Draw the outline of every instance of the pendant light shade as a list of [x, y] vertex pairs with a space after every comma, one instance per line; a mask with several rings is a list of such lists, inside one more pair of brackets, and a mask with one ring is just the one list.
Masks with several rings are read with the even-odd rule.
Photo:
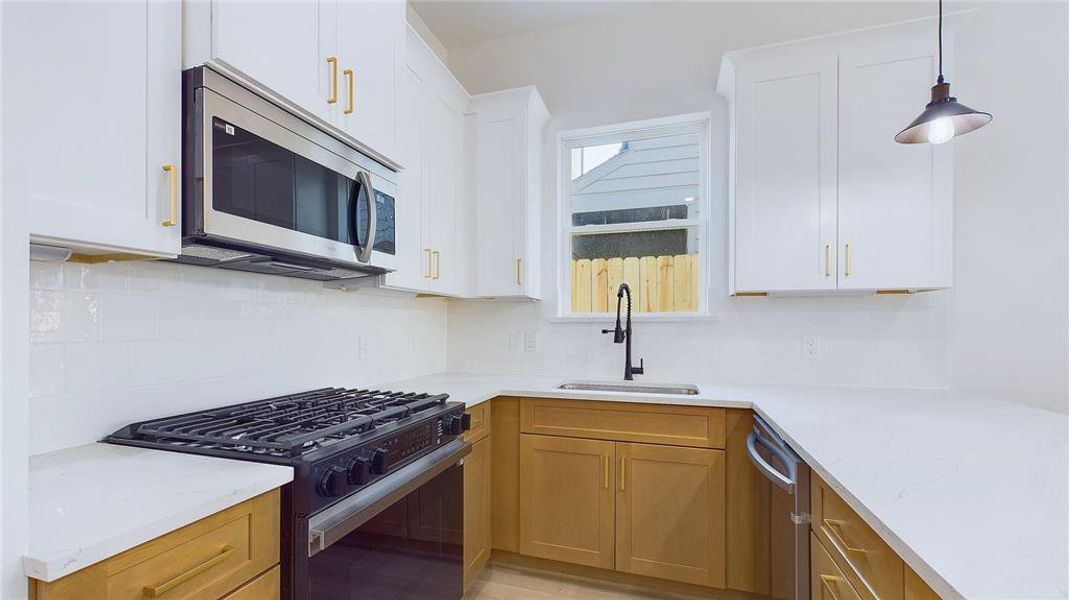
[[921, 114], [904, 129], [895, 136], [895, 141], [903, 144], [924, 143], [941, 144], [957, 136], [970, 132], [987, 124], [993, 119], [991, 114], [976, 110], [959, 103], [956, 98], [950, 96], [950, 83], [939, 83], [932, 87], [932, 99]]
[[984, 126], [992, 120], [992, 115], [986, 112], [978, 111], [959, 103], [955, 97], [950, 96], [950, 84], [944, 81], [943, 68], [942, 25], [943, 17], [942, 0], [939, 0], [938, 37], [938, 60], [939, 72], [937, 82], [931, 89], [931, 100], [920, 115], [894, 137], [896, 142], [906, 144], [925, 143], [942, 144], [957, 136], [965, 134]]

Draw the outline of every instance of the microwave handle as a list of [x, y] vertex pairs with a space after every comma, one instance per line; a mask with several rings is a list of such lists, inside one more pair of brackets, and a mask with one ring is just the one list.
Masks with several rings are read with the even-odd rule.
[[[359, 250], [358, 259], [361, 262], [366, 263], [370, 262], [375, 240], [377, 220], [375, 195], [375, 191], [372, 185], [370, 174], [366, 171], [361, 170], [358, 174], [358, 180], [365, 190], [365, 195], [367, 199], [367, 219], [366, 244]], [[356, 224], [354, 221], [354, 229]]]

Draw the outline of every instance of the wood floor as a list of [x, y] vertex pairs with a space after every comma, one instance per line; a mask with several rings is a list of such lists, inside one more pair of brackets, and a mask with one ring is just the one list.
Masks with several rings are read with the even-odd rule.
[[713, 597], [671, 592], [652, 591], [631, 586], [598, 581], [576, 576], [535, 571], [499, 564], [490, 563], [464, 596], [464, 600], [539, 600], [562, 599], [605, 600], [636, 600], [640, 599], [671, 600], [707, 600]]

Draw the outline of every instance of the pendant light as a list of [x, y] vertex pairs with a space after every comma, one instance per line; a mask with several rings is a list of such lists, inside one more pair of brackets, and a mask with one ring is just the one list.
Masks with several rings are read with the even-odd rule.
[[992, 114], [975, 110], [959, 103], [955, 97], [950, 96], [950, 84], [944, 82], [943, 69], [943, 49], [942, 38], [943, 16], [942, 0], [939, 0], [938, 36], [939, 42], [939, 73], [937, 83], [931, 89], [931, 100], [926, 106], [923, 112], [904, 129], [895, 136], [895, 141], [902, 144], [923, 143], [942, 144], [957, 136], [970, 132], [991, 122]]

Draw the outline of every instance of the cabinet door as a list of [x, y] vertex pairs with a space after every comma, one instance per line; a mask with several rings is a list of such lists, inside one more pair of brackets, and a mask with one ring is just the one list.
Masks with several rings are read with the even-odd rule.
[[113, 3], [27, 2], [4, 6], [5, 51], [19, 54], [19, 59], [4, 63], [5, 111], [20, 117], [5, 124], [10, 146], [19, 149], [9, 157], [17, 189], [24, 190], [29, 207], [32, 237], [75, 246], [94, 246], [120, 252], [175, 256], [180, 246], [180, 227], [161, 225], [171, 217], [171, 174], [160, 168], [168, 163], [178, 170], [180, 150], [181, 5], [142, 1]]
[[608, 569], [614, 566], [614, 494], [611, 483], [615, 477], [615, 451], [614, 442], [530, 435], [520, 435], [520, 554]]
[[[323, 119], [329, 119], [331, 105], [327, 103], [331, 88], [330, 67], [326, 61], [332, 50], [320, 46], [321, 2], [314, 0], [291, 1], [255, 0], [212, 0], [212, 59], [240, 73], [301, 108]], [[331, 18], [324, 18], [322, 28], [326, 34], [335, 26]], [[324, 3], [323, 10], [333, 10], [329, 3]], [[343, 90], [338, 89], [339, 103], [343, 98]], [[339, 66], [339, 88], [342, 79]]]
[[720, 588], [725, 586], [726, 559], [725, 542], [725, 460], [723, 451], [619, 442], [615, 445], [618, 459], [616, 517], [616, 570], [625, 572]]
[[[356, 2], [340, 1], [337, 5], [337, 31], [338, 51], [342, 72], [339, 95], [341, 126], [346, 132], [380, 154], [393, 157], [396, 150], [396, 107], [398, 74], [402, 63], [401, 55], [405, 38], [405, 2], [396, 0], [376, 0]], [[352, 70], [351, 75], [345, 76], [345, 70]]]
[[490, 440], [485, 437], [473, 445], [471, 453], [465, 458], [464, 469], [464, 588], [466, 589], [478, 575], [489, 559], [491, 540], [491, 451]]
[[426, 193], [424, 186], [424, 168], [425, 112], [423, 96], [427, 93], [423, 76], [413, 65], [406, 64], [399, 76], [398, 113], [398, 134], [397, 157], [405, 169], [398, 174], [397, 222], [397, 271], [386, 276], [387, 286], [423, 291], [429, 289], [431, 267], [428, 263], [429, 241], [424, 239], [423, 216], [423, 199]]
[[736, 176], [734, 202], [734, 292], [802, 291], [834, 289], [836, 284], [833, 260], [836, 243], [836, 205], [837, 183], [836, 123], [837, 113], [835, 53], [807, 49], [799, 51], [785, 50], [782, 55], [738, 69], [736, 81]]
[[458, 210], [463, 126], [463, 114], [447, 95], [438, 90], [433, 90], [429, 97], [425, 162], [424, 222], [431, 252], [432, 273], [430, 289], [444, 294], [455, 295], [461, 293], [462, 270], [466, 268], [461, 257], [456, 233], [458, 219], [463, 218]]
[[523, 289], [523, 269], [521, 261], [526, 243], [525, 236], [524, 192], [527, 154], [526, 139], [526, 104], [493, 100], [479, 107], [476, 117], [476, 186], [477, 206], [475, 221], [478, 234], [477, 271], [477, 296], [519, 296]]
[[892, 137], [921, 110], [937, 74], [937, 57], [928, 32], [910, 33], [897, 28], [887, 32], [872, 32], [844, 46], [840, 54], [839, 179], [839, 243], [840, 269], [838, 283], [839, 289], [882, 289], [947, 287], [951, 285], [953, 240], [952, 215], [952, 165], [949, 145], [897, 144]]

